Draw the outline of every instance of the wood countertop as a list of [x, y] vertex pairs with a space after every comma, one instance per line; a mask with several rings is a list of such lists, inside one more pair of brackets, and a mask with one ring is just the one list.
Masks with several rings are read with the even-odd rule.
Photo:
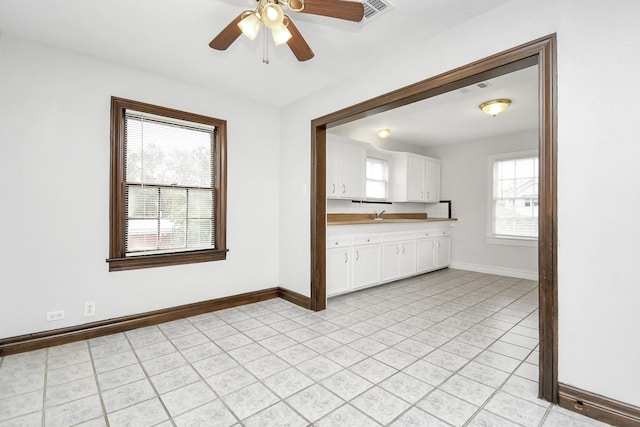
[[368, 224], [403, 223], [432, 222], [457, 221], [457, 218], [428, 218], [427, 213], [386, 213], [382, 215], [382, 220], [375, 220], [375, 214], [361, 214], [341, 213], [339, 214], [327, 214], [327, 225], [349, 225]]

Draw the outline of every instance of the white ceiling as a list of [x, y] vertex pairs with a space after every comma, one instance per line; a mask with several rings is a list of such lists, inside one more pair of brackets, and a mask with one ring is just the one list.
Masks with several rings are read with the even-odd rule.
[[270, 48], [270, 65], [262, 64], [262, 40], [251, 41], [241, 36], [226, 52], [215, 51], [208, 47], [209, 41], [243, 10], [255, 8], [254, 0], [0, 0], [0, 31], [2, 35], [29, 39], [184, 81], [226, 92], [268, 105], [282, 106], [336, 83], [348, 75], [360, 73], [375, 67], [379, 57], [392, 57], [397, 50], [414, 48], [424, 39], [505, 3], [510, 0], [392, 0], [396, 8], [365, 25], [323, 17], [291, 13], [292, 18], [316, 54], [315, 58], [303, 63], [297, 61], [286, 45]]
[[[357, 140], [367, 142], [378, 140], [377, 130], [383, 128], [392, 129], [392, 134], [388, 141], [397, 141], [424, 146], [441, 145], [480, 139], [538, 128], [538, 66], [533, 66], [482, 82], [490, 85], [483, 89], [476, 84], [402, 107], [332, 128], [328, 132]], [[479, 109], [479, 105], [485, 101], [500, 98], [512, 99], [512, 105], [503, 113], [495, 117], [487, 115]]]

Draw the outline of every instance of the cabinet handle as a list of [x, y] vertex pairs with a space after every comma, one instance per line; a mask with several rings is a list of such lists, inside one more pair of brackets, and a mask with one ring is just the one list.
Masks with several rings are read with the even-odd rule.
[[346, 187], [344, 183], [342, 187], [343, 187], [343, 194], [347, 193], [346, 192]]
[[430, 197], [430, 192], [427, 192], [427, 199], [431, 198]]
[[439, 242], [438, 240], [438, 248], [440, 248], [441, 244], [440, 240]]
[[396, 246], [396, 255], [400, 254], [399, 253], [399, 246]]
[[360, 251], [356, 250], [356, 261], [360, 260], [359, 259], [359, 252]]
[[424, 193], [425, 192], [421, 191], [421, 198], [424, 198]]
[[405, 248], [403, 244], [402, 248], [402, 252], [404, 255], [405, 251]]
[[336, 192], [336, 188], [335, 184], [332, 184], [332, 194], [335, 194]]
[[345, 263], [349, 262], [348, 261], [348, 255], [345, 251]]
[[432, 249], [435, 249], [435, 242], [432, 241]]

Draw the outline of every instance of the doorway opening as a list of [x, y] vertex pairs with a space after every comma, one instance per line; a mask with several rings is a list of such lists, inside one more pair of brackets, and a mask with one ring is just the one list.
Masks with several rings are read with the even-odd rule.
[[538, 65], [539, 100], [538, 104], [539, 136], [538, 150], [539, 160], [539, 229], [538, 252], [540, 353], [539, 368], [539, 397], [554, 403], [558, 403], [557, 356], [557, 159], [556, 74], [556, 38], [554, 34], [394, 91], [313, 120], [311, 126], [311, 297], [310, 309], [317, 311], [324, 310], [326, 306], [326, 141], [327, 129], [455, 90], [532, 66]]

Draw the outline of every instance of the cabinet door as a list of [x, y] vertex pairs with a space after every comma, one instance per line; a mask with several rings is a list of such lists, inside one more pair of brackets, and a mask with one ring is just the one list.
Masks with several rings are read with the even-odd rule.
[[451, 236], [442, 236], [437, 238], [437, 268], [441, 268], [448, 267], [451, 262]]
[[351, 289], [350, 280], [351, 252], [350, 248], [336, 248], [334, 249], [328, 249], [326, 257], [326, 290], [327, 296], [329, 296], [348, 291]]
[[406, 241], [400, 243], [399, 270], [399, 275], [403, 277], [416, 274], [416, 240]]
[[434, 159], [426, 159], [425, 165], [425, 185], [424, 200], [427, 202], [440, 202], [440, 162]]
[[428, 238], [430, 239], [421, 239], [417, 240], [417, 273], [422, 273], [434, 270], [436, 269], [436, 253], [437, 239]]
[[378, 283], [381, 279], [381, 268], [380, 264], [382, 249], [382, 245], [366, 245], [362, 246], [357, 246], [353, 247], [353, 287], [356, 288], [368, 286]]
[[382, 281], [392, 280], [399, 277], [399, 258], [400, 248], [398, 244], [394, 243], [388, 243], [383, 245], [382, 258], [382, 270], [381, 274], [382, 278]]
[[339, 181], [338, 196], [342, 198], [357, 199], [364, 199], [365, 195], [366, 150], [363, 146], [352, 144], [344, 143], [340, 145], [338, 164], [339, 166]]
[[338, 168], [339, 156], [338, 149], [340, 144], [334, 141], [327, 140], [326, 153], [326, 198], [338, 198], [338, 190], [339, 186], [338, 177]]
[[412, 201], [423, 201], [424, 197], [425, 169], [425, 162], [423, 158], [409, 156], [407, 160], [407, 200]]

